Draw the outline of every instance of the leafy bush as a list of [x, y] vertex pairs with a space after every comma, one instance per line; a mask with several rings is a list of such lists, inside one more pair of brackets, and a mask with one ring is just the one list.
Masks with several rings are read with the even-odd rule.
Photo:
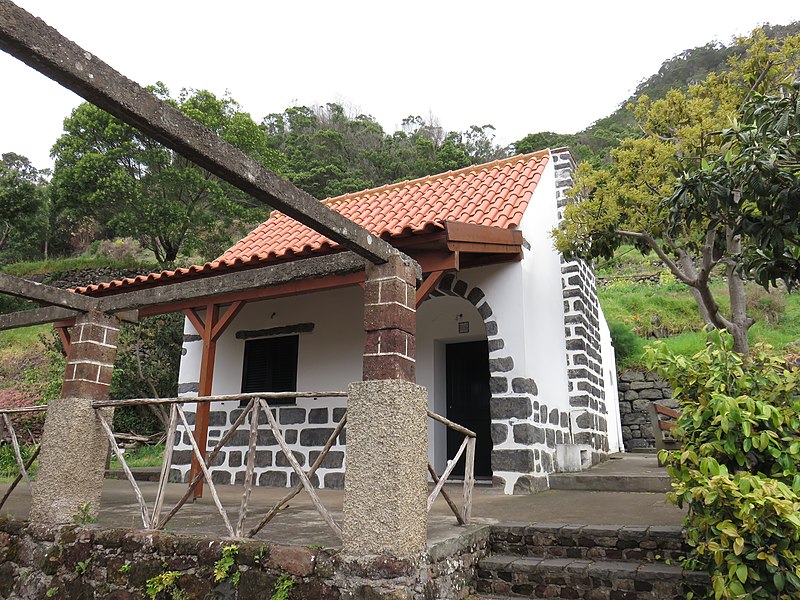
[[4, 294], [0, 294], [0, 314], [5, 314], [24, 310], [34, 308], [34, 304], [21, 298], [16, 297]]
[[673, 481], [670, 499], [680, 507], [688, 506], [687, 541], [693, 551], [686, 566], [707, 570], [712, 578], [712, 588], [707, 595], [714, 598], [797, 598], [800, 594], [800, 402], [797, 395], [800, 373], [761, 347], [755, 348], [748, 359], [733, 351], [733, 336], [715, 330], [707, 333], [707, 348], [690, 358], [673, 354], [661, 343], [647, 350], [649, 364], [671, 383], [682, 410], [676, 434], [683, 442], [682, 450], [661, 454]]
[[629, 327], [622, 323], [616, 322], [611, 322], [609, 326], [610, 333], [615, 351], [617, 363], [622, 366], [628, 364], [629, 360], [641, 354], [641, 340], [632, 331]]
[[[135, 325], [123, 324], [119, 341], [118, 352], [112, 379], [110, 394], [113, 399], [172, 397], [177, 396], [177, 384], [183, 335], [183, 316], [180, 312], [145, 318]], [[168, 419], [168, 411], [160, 406], [155, 408], [157, 413], [149, 407], [129, 407], [115, 410], [114, 431], [150, 435], [163, 430]]]
[[[19, 468], [14, 450], [12, 444], [4, 444], [0, 446], [0, 478], [15, 478], [19, 473]], [[35, 446], [20, 444], [20, 452], [24, 463], [27, 462], [35, 450]], [[37, 463], [35, 463], [27, 471], [30, 476], [34, 477], [37, 469]]]

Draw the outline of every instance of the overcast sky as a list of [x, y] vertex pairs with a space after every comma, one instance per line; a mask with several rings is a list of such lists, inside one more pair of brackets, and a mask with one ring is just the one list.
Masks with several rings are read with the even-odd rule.
[[[175, 95], [183, 87], [230, 93], [256, 120], [295, 104], [318, 104], [334, 101], [374, 116], [387, 131], [394, 131], [408, 114], [435, 115], [447, 130], [462, 130], [473, 124], [494, 124], [499, 143], [507, 144], [535, 131], [576, 132], [608, 114], [667, 59], [685, 49], [717, 40], [725, 42], [764, 23], [783, 24], [800, 19], [800, 3], [796, 0], [673, 0], [666, 2], [607, 0], [541, 1], [403, 1], [309, 0], [297, 1], [191, 0], [17, 0], [18, 4], [125, 75], [143, 85], [163, 80]], [[28, 156], [38, 168], [50, 166], [49, 149], [62, 131], [62, 121], [81, 99], [0, 51], [0, 153], [11, 151]]]

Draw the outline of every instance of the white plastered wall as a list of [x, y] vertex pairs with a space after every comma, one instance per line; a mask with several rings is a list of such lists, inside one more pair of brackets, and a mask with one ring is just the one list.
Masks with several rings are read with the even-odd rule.
[[[217, 346], [212, 395], [240, 393], [245, 340], [236, 338], [237, 331], [254, 331], [313, 322], [314, 330], [309, 333], [301, 333], [298, 348], [298, 391], [346, 391], [350, 382], [361, 380], [362, 358], [364, 341], [363, 318], [363, 293], [360, 287], [354, 286], [348, 288], [264, 301], [248, 303], [220, 338]], [[197, 382], [200, 366], [202, 341], [184, 343], [186, 353], [181, 362], [179, 382], [184, 385]], [[328, 399], [326, 406], [345, 406], [345, 399]], [[187, 319], [184, 330], [187, 335], [197, 335], [194, 329]], [[319, 401], [300, 398], [296, 404], [302, 407]]]
[[551, 232], [557, 223], [558, 217], [555, 189], [553, 162], [549, 161], [535, 190], [520, 224], [522, 235], [530, 247], [523, 250], [524, 258], [522, 264], [523, 289], [526, 320], [525, 337], [527, 369], [537, 384], [540, 398], [551, 407], [564, 411], [569, 411], [566, 341], [564, 329], [564, 312], [561, 279], [561, 259], [554, 247]]
[[601, 351], [604, 373], [604, 385], [606, 405], [608, 412], [607, 418], [609, 453], [625, 452], [623, 441], [619, 408], [615, 353], [609, 328], [604, 314], [601, 308], [600, 315]]

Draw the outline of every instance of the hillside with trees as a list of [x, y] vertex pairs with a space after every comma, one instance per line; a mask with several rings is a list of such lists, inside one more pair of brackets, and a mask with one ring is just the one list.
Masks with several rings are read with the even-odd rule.
[[[760, 296], [747, 290], [731, 292], [730, 283], [740, 280], [736, 267], [725, 273], [732, 250], [715, 244], [708, 267], [699, 267], [706, 287], [686, 284], [690, 276], [672, 266], [687, 261], [680, 252], [701, 249], [703, 239], [725, 240], [717, 218], [700, 212], [705, 175], [720, 177], [720, 170], [732, 167], [746, 146], [740, 132], [714, 137], [747, 98], [748, 126], [759, 130], [763, 105], [781, 115], [776, 84], [798, 61], [789, 51], [758, 85], [759, 97], [746, 97], [747, 77], [758, 72], [754, 57], [771, 56], [766, 39], [795, 40], [800, 24], [768, 27], [759, 37], [723, 45], [716, 42], [685, 51], [670, 59], [612, 114], [574, 135], [535, 131], [507, 147], [497, 144], [491, 124], [474, 125], [461, 132], [444, 130], [435, 116], [408, 116], [397, 131], [387, 132], [370, 114], [353, 114], [340, 104], [289, 107], [255, 120], [230, 96], [218, 97], [205, 90], [184, 90], [174, 96], [161, 83], [152, 86], [155, 93], [317, 198], [329, 197], [549, 147], [570, 146], [581, 162], [578, 184], [587, 199], [583, 209], [603, 216], [586, 220], [592, 227], [582, 227], [580, 218], [569, 218], [559, 243], [564, 251], [596, 260], [602, 272], [609, 275], [634, 265], [632, 248], [653, 250], [644, 269], [659, 271], [666, 286], [686, 285], [696, 292], [679, 292], [691, 304], [693, 294], [713, 298], [713, 303], [665, 334], [699, 330], [705, 322], [733, 322], [731, 298]], [[155, 270], [211, 260], [269, 213], [217, 178], [86, 102], [65, 117], [64, 132], [53, 144], [54, 170], [39, 170], [24, 157], [7, 152], [0, 162], [0, 267], [9, 273], [54, 283], [71, 281], [59, 273], [100, 265], [114, 275]], [[174, 322], [144, 323], [124, 333], [114, 396], [174, 395], [173, 373], [179, 354], [159, 351], [180, 339], [180, 318]], [[41, 360], [40, 336], [51, 358], [59, 355], [59, 344], [44, 328], [23, 334], [0, 334], [0, 353], [8, 365], [30, 364], [30, 368], [11, 368], [0, 371], [0, 397], [44, 398], [53, 386], [53, 360]], [[611, 309], [611, 303], [624, 296], [619, 285], [601, 292], [616, 324], [641, 339], [667, 331], [659, 325], [668, 311], [661, 305], [636, 312]], [[702, 122], [710, 153], [705, 165], [689, 163], [679, 189], [671, 169], [681, 165], [672, 158], [686, 143], [700, 144], [694, 121], [685, 122], [684, 116]], [[742, 226], [756, 243], [745, 248], [767, 247], [776, 232], [794, 244], [791, 214], [787, 214], [783, 228], [766, 228], [751, 213]], [[660, 201], [681, 189], [684, 212], [671, 212]], [[774, 128], [763, 144], [783, 143], [790, 155], [788, 137]], [[754, 315], [763, 321], [776, 311], [744, 309], [743, 325]], [[22, 304], [0, 295], [0, 312], [20, 309]], [[664, 242], [668, 233], [676, 244], [653, 247], [643, 234]], [[777, 244], [766, 262], [786, 260]], [[11, 358], [13, 347], [27, 350], [26, 359]], [[718, 149], [734, 149], [727, 163]], [[768, 327], [781, 328], [780, 319], [773, 318]], [[771, 183], [785, 184], [786, 171]], [[650, 222], [674, 229], [648, 229]], [[621, 236], [622, 226], [637, 235]], [[694, 224], [691, 229], [679, 229], [683, 222]], [[792, 43], [780, 43], [774, 47], [793, 48]]]

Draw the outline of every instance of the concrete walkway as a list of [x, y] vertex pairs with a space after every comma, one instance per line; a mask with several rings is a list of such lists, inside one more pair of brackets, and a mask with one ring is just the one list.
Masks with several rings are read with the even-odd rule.
[[[507, 496], [489, 486], [478, 485], [475, 489], [473, 504], [473, 520], [475, 525], [502, 523], [550, 523], [604, 525], [681, 525], [683, 512], [666, 503], [664, 493], [579, 490], [552, 490], [529, 496]], [[255, 537], [275, 543], [338, 547], [340, 542], [324, 523], [305, 492], [300, 492], [283, 511]], [[141, 528], [139, 509], [128, 481], [106, 479], [98, 525], [108, 527]], [[165, 529], [172, 531], [210, 534], [225, 536], [226, 530], [207, 489], [203, 498], [182, 508]], [[465, 528], [459, 526], [441, 496], [434, 505], [429, 521], [429, 544], [464, 534]], [[283, 488], [255, 488], [252, 492], [246, 526], [253, 526], [287, 490]], [[20, 485], [14, 492], [1, 512], [25, 519], [30, 508], [30, 498], [26, 486]], [[216, 486], [232, 523], [236, 521], [242, 493], [241, 486]], [[637, 464], [641, 468], [649, 463], [640, 459], [640, 455], [626, 455], [622, 461], [610, 461], [596, 468], [618, 471], [622, 469], [635, 474]], [[319, 490], [319, 497], [340, 523], [343, 492], [338, 490]], [[169, 484], [164, 514], [171, 509], [186, 489], [183, 484]], [[143, 481], [140, 486], [147, 502], [152, 505], [157, 483]], [[460, 485], [453, 484], [445, 488], [458, 505], [462, 495]], [[0, 484], [0, 496], [8, 489], [8, 484]], [[635, 457], [631, 463], [623, 463], [629, 456]]]

